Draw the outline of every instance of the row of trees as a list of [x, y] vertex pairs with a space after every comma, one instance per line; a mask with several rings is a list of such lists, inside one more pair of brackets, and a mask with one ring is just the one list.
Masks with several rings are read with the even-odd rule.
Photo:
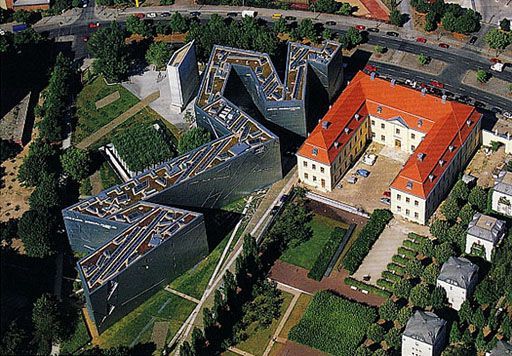
[[481, 16], [479, 13], [467, 8], [463, 8], [457, 4], [445, 4], [444, 0], [429, 1], [425, 0], [411, 0], [411, 6], [413, 6], [416, 11], [426, 14], [425, 21], [425, 30], [429, 32], [435, 30], [440, 22], [444, 28], [444, 29], [451, 32], [455, 32], [467, 34], [478, 31], [480, 27]]

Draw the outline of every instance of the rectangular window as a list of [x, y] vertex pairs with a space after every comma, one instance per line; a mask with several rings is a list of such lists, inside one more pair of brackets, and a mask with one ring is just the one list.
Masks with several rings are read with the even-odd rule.
[[415, 211], [414, 216], [417, 220], [419, 217], [419, 216], [418, 212], [416, 212]]
[[385, 141], [385, 136], [383, 135], [381, 135], [381, 141]]
[[375, 120], [371, 120], [371, 125], [374, 126], [375, 126]]
[[325, 188], [325, 179], [321, 179], [321, 184], [322, 188]]
[[317, 178], [316, 176], [313, 176], [313, 182], [316, 182]]
[[401, 206], [397, 206], [397, 211], [400, 212], [401, 212]]
[[307, 180], [308, 180], [308, 173], [304, 173], [304, 179]]
[[419, 204], [419, 203], [416, 199], [414, 202], [415, 207], [416, 206], [420, 205]]
[[398, 128], [396, 128], [395, 133], [399, 135], [400, 133], [400, 129]]
[[401, 199], [401, 195], [399, 194], [397, 194], [397, 200], [400, 201]]
[[321, 174], [322, 173], [324, 173], [325, 169], [324, 171], [324, 167], [320, 167]]
[[373, 137], [371, 138], [375, 138], [376, 135], [375, 132], [372, 132], [371, 136]]
[[385, 129], [385, 124], [383, 123], [381, 123], [381, 129]]
[[306, 167], [308, 166], [307, 161], [303, 161], [303, 166]]
[[411, 139], [415, 139], [415, 134], [413, 133], [411, 133]]
[[410, 214], [410, 210], [408, 209], [406, 209], [406, 215], [409, 216]]
[[312, 169], [315, 170], [316, 170], [316, 165], [314, 164], [312, 164]]
[[406, 197], [406, 203], [409, 203], [410, 202], [410, 198], [408, 197]]
[[411, 145], [411, 151], [414, 151], [415, 149], [415, 145]]

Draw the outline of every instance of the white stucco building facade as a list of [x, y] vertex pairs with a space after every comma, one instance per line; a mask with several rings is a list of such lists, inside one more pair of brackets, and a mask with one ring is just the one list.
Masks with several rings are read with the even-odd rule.
[[446, 292], [448, 301], [453, 309], [460, 310], [462, 303], [471, 296], [477, 283], [478, 277], [478, 266], [469, 261], [468, 259], [459, 257], [450, 257], [442, 266], [441, 270], [436, 282], [436, 286], [442, 287]]

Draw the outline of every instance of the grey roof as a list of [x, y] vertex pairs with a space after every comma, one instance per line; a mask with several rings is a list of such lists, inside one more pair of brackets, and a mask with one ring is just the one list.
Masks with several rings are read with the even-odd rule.
[[440, 318], [435, 314], [431, 312], [426, 312], [418, 310], [414, 314], [408, 321], [405, 329], [403, 335], [420, 341], [434, 346], [435, 341], [442, 330], [445, 327], [446, 321]]
[[478, 266], [474, 264], [466, 258], [450, 257], [447, 262], [444, 263], [441, 269], [441, 271], [437, 279], [445, 282], [462, 288], [467, 289], [470, 283], [473, 279], [477, 277], [478, 270]]
[[505, 175], [496, 180], [495, 186], [493, 187], [494, 191], [498, 192], [512, 196], [512, 172], [506, 172]]
[[471, 222], [469, 223], [467, 233], [483, 240], [486, 240], [496, 244], [501, 236], [504, 234], [506, 227], [505, 221], [499, 220], [490, 216], [479, 213], [475, 213]]
[[470, 174], [464, 174], [462, 178], [462, 181], [467, 184], [472, 184], [476, 182], [477, 178], [474, 176]]
[[512, 355], [512, 346], [509, 342], [503, 341], [498, 341], [498, 342], [495, 348], [490, 351], [489, 356], [508, 356]]

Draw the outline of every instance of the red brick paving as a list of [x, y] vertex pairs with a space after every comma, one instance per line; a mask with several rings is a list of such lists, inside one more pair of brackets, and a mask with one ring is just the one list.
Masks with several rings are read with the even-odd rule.
[[290, 341], [287, 341], [282, 350], [280, 354], [282, 356], [323, 356], [327, 354], [310, 347]]
[[282, 261], [278, 260], [271, 269], [270, 276], [273, 280], [283, 283], [307, 292], [312, 293], [323, 290], [330, 290], [347, 298], [363, 303], [374, 306], [380, 306], [385, 300], [385, 298], [369, 294], [363, 294], [359, 291], [352, 290], [350, 287], [344, 284], [344, 279], [350, 274], [345, 270], [337, 271], [333, 271], [330, 276], [319, 281], [314, 280], [307, 277], [308, 270], [293, 265]]

